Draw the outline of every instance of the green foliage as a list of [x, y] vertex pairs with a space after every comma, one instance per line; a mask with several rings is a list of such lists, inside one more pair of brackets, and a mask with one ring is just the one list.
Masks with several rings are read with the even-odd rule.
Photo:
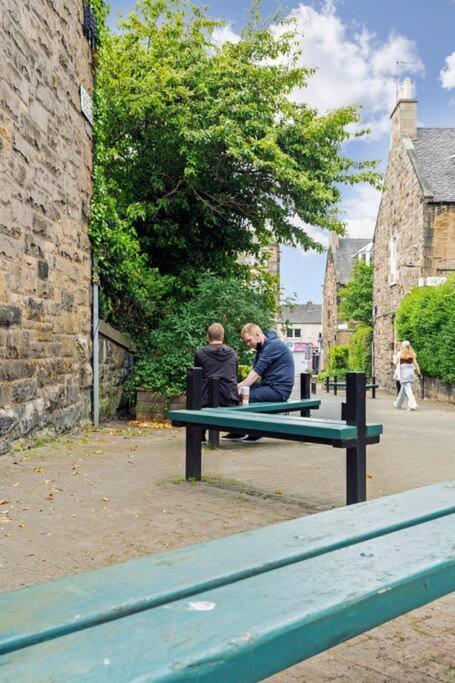
[[367, 326], [361, 326], [351, 335], [349, 342], [348, 364], [351, 371], [358, 371], [365, 372], [368, 378], [372, 373], [372, 356], [371, 347], [373, 336], [373, 331], [371, 327]]
[[357, 260], [353, 267], [350, 279], [340, 293], [341, 302], [340, 307], [340, 315], [342, 319], [367, 325], [372, 325], [373, 295], [373, 264], [368, 264], [363, 261]]
[[[322, 115], [289, 97], [295, 88], [303, 88], [313, 69], [295, 66], [297, 36], [291, 23], [276, 32], [261, 26], [259, 16], [254, 16], [237, 44], [226, 42], [220, 47], [214, 44], [213, 31], [222, 24], [207, 17], [205, 9], [174, 0], [139, 0], [137, 9], [113, 36], [104, 29], [97, 57], [97, 78], [95, 96], [95, 171], [90, 231], [101, 282], [103, 316], [139, 338], [166, 314], [165, 302], [189, 300], [201, 272], [245, 277], [235, 258], [242, 251], [257, 253], [260, 247], [274, 240], [307, 248], [323, 249], [293, 219], [339, 232], [344, 230], [337, 213], [341, 185], [367, 181], [377, 186], [380, 179], [369, 162], [355, 163], [340, 152], [343, 144], [351, 138], [350, 126], [359, 119], [356, 107], [347, 107]], [[93, 5], [102, 16], [102, 0], [93, 0]]]
[[408, 339], [417, 353], [417, 359], [423, 374], [428, 375], [449, 382], [455, 382], [455, 274], [445, 284], [435, 287], [415, 288], [404, 297], [397, 312], [396, 320], [398, 336], [401, 340]]
[[330, 378], [336, 375], [338, 380], [343, 380], [346, 374], [349, 370], [348, 363], [349, 347], [344, 345], [337, 346], [331, 346], [329, 353], [329, 360], [328, 367], [318, 375], [318, 380], [322, 381], [328, 377]]
[[180, 304], [167, 312], [161, 323], [143, 340], [133, 375], [128, 381], [128, 388], [133, 389], [141, 386], [158, 392], [164, 396], [171, 397], [178, 395], [184, 390], [187, 369], [193, 365], [194, 351], [207, 343], [206, 334], [208, 326], [214, 322], [220, 322], [225, 327], [225, 342], [236, 350], [242, 364], [251, 366], [253, 355], [240, 340], [240, 332], [245, 322], [255, 322], [267, 330], [273, 322], [275, 307], [274, 293], [259, 280], [253, 280], [249, 284], [240, 282], [235, 278], [223, 278], [209, 274], [204, 274], [199, 278], [193, 299]]
[[243, 364], [239, 364], [238, 373], [238, 381], [242, 381], [247, 377], [253, 366], [251, 365]]

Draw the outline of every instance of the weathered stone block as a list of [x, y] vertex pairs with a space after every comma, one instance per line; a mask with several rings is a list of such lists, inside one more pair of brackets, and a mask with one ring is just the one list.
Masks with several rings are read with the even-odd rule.
[[18, 421], [18, 416], [14, 410], [6, 410], [0, 409], [0, 436], [3, 436], [7, 434], [17, 425]]
[[20, 324], [22, 317], [22, 313], [19, 307], [11, 305], [4, 304], [0, 304], [0, 326], [7, 327], [14, 325]]
[[38, 275], [40, 278], [44, 280], [48, 278], [49, 272], [49, 266], [47, 261], [38, 260]]

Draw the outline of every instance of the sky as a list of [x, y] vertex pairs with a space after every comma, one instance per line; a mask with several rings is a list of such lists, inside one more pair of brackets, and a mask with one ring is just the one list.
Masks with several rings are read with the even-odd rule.
[[[355, 160], [374, 159], [379, 160], [379, 170], [385, 172], [389, 145], [390, 117], [396, 99], [397, 61], [399, 80], [409, 76], [415, 83], [418, 125], [426, 127], [455, 127], [455, 0], [309, 0], [299, 3], [294, 0], [262, 0], [261, 13], [272, 18], [279, 12], [281, 16], [294, 18], [301, 34], [302, 64], [318, 67], [305, 90], [294, 94], [297, 100], [303, 101], [323, 112], [342, 106], [359, 103], [362, 107], [362, 121], [372, 130], [369, 136], [349, 143], [344, 151]], [[282, 246], [281, 263], [281, 285], [285, 296], [294, 296], [297, 304], [310, 300], [321, 304], [326, 253], [316, 254]], [[380, 194], [367, 185], [358, 185], [343, 190], [340, 208], [347, 227], [347, 236], [369, 238], [373, 236]], [[247, 20], [250, 4], [247, 0], [196, 0], [195, 4], [206, 4], [210, 16], [227, 21], [225, 28], [219, 31], [219, 40], [234, 40]], [[111, 26], [115, 27], [117, 11], [125, 16], [134, 6], [134, 0], [111, 0]], [[308, 230], [327, 247], [329, 234], [307, 225]]]

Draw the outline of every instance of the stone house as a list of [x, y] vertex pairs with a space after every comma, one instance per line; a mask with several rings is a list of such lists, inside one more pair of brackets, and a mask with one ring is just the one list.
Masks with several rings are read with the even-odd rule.
[[437, 285], [455, 270], [455, 128], [423, 128], [417, 126], [417, 102], [414, 96], [412, 82], [407, 78], [400, 89], [397, 103], [391, 116], [391, 141], [385, 183], [377, 218], [374, 237], [374, 364], [376, 378], [383, 387], [392, 390], [394, 385], [392, 358], [397, 339], [395, 325], [395, 314], [404, 295], [417, 285]]
[[352, 332], [347, 323], [340, 320], [338, 308], [340, 301], [340, 291], [350, 279], [352, 269], [356, 259], [360, 259], [370, 262], [372, 255], [372, 241], [366, 238], [340, 238], [336, 233], [331, 233], [330, 244], [328, 249], [323, 288], [322, 325], [322, 368], [327, 367], [331, 347], [337, 345], [347, 345]]
[[91, 360], [91, 252], [87, 228], [92, 184], [92, 125], [81, 110], [81, 96], [89, 105], [92, 88], [92, 49], [84, 32], [84, 4], [82, 0], [67, 0], [63, 2], [2, 0], [0, 8], [0, 453], [7, 452], [12, 440], [46, 428], [61, 431], [90, 416], [92, 375]]

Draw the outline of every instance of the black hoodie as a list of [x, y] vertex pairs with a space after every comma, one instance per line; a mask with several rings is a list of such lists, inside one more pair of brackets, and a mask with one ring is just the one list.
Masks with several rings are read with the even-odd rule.
[[237, 377], [238, 365], [238, 358], [236, 352], [230, 347], [224, 344], [211, 344], [198, 350], [194, 356], [194, 367], [201, 367], [203, 371], [202, 392], [202, 407], [208, 406], [208, 381], [210, 377], [220, 377], [220, 405], [232, 405], [238, 403]]

